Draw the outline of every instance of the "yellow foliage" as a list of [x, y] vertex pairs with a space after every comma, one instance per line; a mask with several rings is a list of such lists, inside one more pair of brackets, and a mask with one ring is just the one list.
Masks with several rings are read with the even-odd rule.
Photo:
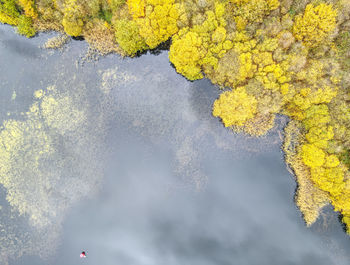
[[130, 14], [132, 14], [134, 21], [136, 21], [139, 26], [140, 35], [144, 38], [146, 43], [151, 49], [156, 47], [162, 42], [166, 41], [173, 35], [178, 32], [177, 20], [178, 20], [180, 15], [179, 11], [180, 9], [179, 4], [175, 4], [175, 0], [161, 0], [157, 1], [153, 0], [128, 0], [127, 4], [128, 4]]
[[15, 0], [7, 0], [3, 2], [0, 2], [0, 22], [16, 26], [18, 23], [18, 19], [20, 15], [19, 11], [17, 9]]
[[219, 18], [224, 16], [226, 12], [226, 8], [225, 4], [219, 2], [215, 2], [215, 13], [216, 17], [218, 17]]
[[324, 166], [329, 168], [336, 167], [340, 164], [340, 162], [336, 155], [332, 154], [331, 155], [327, 155], [326, 160]]
[[18, 19], [19, 18], [10, 16], [4, 12], [0, 11], [0, 22], [3, 23], [12, 25], [16, 26], [18, 23]]
[[183, 75], [190, 80], [193, 80], [203, 78], [203, 76], [201, 72], [201, 68], [199, 64], [199, 60], [205, 56], [201, 47], [202, 43], [202, 39], [198, 33], [190, 31], [188, 28], [183, 28], [178, 34], [174, 36], [172, 45], [171, 45], [169, 53], [169, 58], [171, 62], [175, 65], [177, 71]]
[[324, 126], [324, 125], [320, 127], [314, 127], [310, 128], [310, 129], [306, 135], [306, 140], [307, 138], [308, 142], [318, 147], [323, 149], [327, 148], [328, 144], [328, 140], [329, 140], [333, 139], [334, 135], [332, 126]]
[[253, 56], [253, 62], [258, 65], [264, 67], [268, 65], [274, 64], [274, 61], [272, 57], [272, 53], [270, 52], [258, 52], [260, 53], [255, 53]]
[[236, 29], [239, 31], [243, 31], [246, 27], [246, 26], [248, 23], [246, 19], [241, 17], [242, 16], [237, 16], [235, 17]]
[[[337, 211], [341, 212], [341, 214], [345, 215], [350, 216], [350, 189], [349, 185], [350, 185], [349, 180], [347, 180], [343, 183], [345, 184], [341, 193], [335, 194], [331, 194], [332, 203], [335, 209], [335, 211]], [[347, 223], [346, 222], [348, 231], [349, 231], [349, 227], [350, 223]]]
[[322, 3], [317, 6], [310, 4], [309, 3], [306, 7], [303, 15], [298, 15], [295, 20], [293, 27], [293, 33], [297, 40], [302, 40], [304, 44], [310, 47], [314, 47], [325, 41], [330, 34], [335, 30], [336, 24], [337, 11], [333, 9], [333, 5], [329, 4]]
[[256, 78], [264, 84], [265, 89], [270, 89], [275, 91], [279, 91], [282, 84], [287, 82], [290, 81], [290, 77], [287, 71], [283, 68], [284, 66], [280, 64], [276, 64], [274, 63], [270, 65], [268, 65], [264, 67], [262, 66], [267, 62], [263, 62], [259, 68]]
[[139, 29], [137, 24], [135, 21], [127, 20], [116, 20], [114, 24], [116, 40], [120, 46], [127, 54], [127, 55], [131, 56], [135, 55], [137, 51], [141, 51], [147, 48], [147, 46], [144, 40], [140, 35], [139, 33]]
[[336, 88], [327, 87], [323, 88], [316, 89], [312, 89], [308, 87], [304, 87], [306, 88], [302, 88], [298, 94], [296, 94], [290, 103], [296, 105], [299, 109], [304, 110], [308, 109], [309, 108], [313, 105], [315, 104], [328, 103], [336, 96], [337, 92]]
[[[348, 169], [350, 165], [350, 109], [349, 105], [350, 95], [348, 89], [350, 82], [346, 71], [349, 60], [349, 35], [346, 31], [348, 15], [343, 9], [345, 1], [306, 1], [283, 0], [273, 0], [101, 0], [80, 1], [76, 0], [0, 0], [0, 22], [18, 26], [18, 32], [27, 36], [35, 35], [35, 29], [42, 30], [53, 29], [67, 32], [71, 36], [83, 36], [91, 46], [107, 52], [115, 51], [124, 55], [134, 56], [138, 51], [156, 47], [172, 37], [169, 56], [177, 71], [190, 80], [200, 79], [205, 75], [214, 83], [234, 90], [222, 93], [213, 106], [213, 115], [221, 118], [225, 126], [254, 135], [262, 135], [274, 125], [275, 114], [285, 114], [290, 117], [300, 137], [293, 144], [295, 151], [286, 150], [286, 159], [295, 172], [298, 183], [296, 201], [308, 226], [315, 221], [321, 208], [329, 201], [343, 214], [345, 223], [350, 225], [350, 183]], [[64, 97], [59, 100], [46, 94], [42, 91], [36, 91], [36, 103], [31, 108], [30, 115], [39, 115], [45, 125], [57, 131], [79, 128], [75, 123], [56, 122], [69, 110], [64, 105], [72, 105], [71, 101]], [[4, 140], [0, 149], [0, 162], [5, 161], [0, 170], [8, 181], [12, 168], [7, 163], [15, 150], [22, 148], [20, 139], [26, 139], [21, 121], [8, 120], [0, 135]], [[8, 193], [14, 204], [21, 205], [21, 212], [32, 212], [32, 216], [40, 217], [40, 211], [32, 205], [26, 206], [13, 190]], [[30, 136], [33, 131], [44, 138], [41, 129], [42, 123], [35, 123], [37, 131], [28, 128]], [[330, 43], [334, 36], [336, 43]], [[345, 12], [337, 12], [336, 7]]]
[[260, 51], [263, 52], [272, 52], [277, 49], [278, 45], [279, 47], [279, 42], [277, 38], [266, 38], [263, 42], [259, 43], [256, 48]]
[[71, 36], [80, 36], [82, 33], [84, 23], [83, 20], [79, 18], [75, 18], [71, 16], [65, 16], [62, 21], [62, 24], [66, 33]]
[[320, 210], [330, 202], [328, 194], [324, 191], [319, 188], [311, 180], [309, 169], [304, 165], [302, 161], [292, 158], [291, 166], [293, 169], [296, 175], [298, 186], [295, 199], [296, 203], [303, 215], [306, 225], [309, 226], [313, 224], [317, 219], [319, 215]]
[[303, 120], [303, 123], [306, 129], [307, 130], [308, 130], [313, 127], [317, 127], [322, 126], [327, 123], [330, 122], [330, 117], [327, 105], [323, 104], [318, 104], [320, 105], [313, 105], [305, 111], [305, 120]]
[[19, 3], [24, 10], [25, 14], [27, 17], [31, 17], [32, 19], [36, 19], [38, 15], [35, 9], [35, 4], [34, 0], [19, 0]]
[[287, 163], [293, 170], [298, 184], [295, 199], [297, 205], [302, 213], [307, 226], [309, 226], [314, 223], [319, 215], [320, 209], [330, 202], [329, 197], [327, 193], [321, 190], [311, 181], [310, 172], [309, 168], [302, 161], [297, 154], [297, 147], [301, 140], [302, 136], [301, 134], [300, 123], [292, 120], [285, 129], [285, 137], [283, 145], [283, 149], [285, 153], [285, 159]]
[[226, 31], [224, 27], [218, 27], [214, 32], [211, 37], [212, 41], [212, 42], [217, 43], [223, 42], [226, 38]]
[[238, 126], [242, 126], [248, 119], [253, 118], [256, 113], [257, 101], [254, 97], [246, 93], [245, 87], [240, 87], [231, 91], [227, 91], [221, 94], [219, 98], [214, 102], [213, 111], [213, 116], [221, 118], [226, 128], [234, 125]]
[[29, 38], [30, 37], [34, 36], [36, 32], [34, 28], [33, 27], [32, 19], [29, 17], [23, 16], [23, 15], [19, 18], [17, 27], [18, 33], [24, 35]]
[[75, 36], [79, 36], [82, 34], [84, 23], [84, 13], [87, 12], [83, 9], [89, 7], [85, 7], [78, 1], [80, 0], [65, 0], [64, 9], [64, 16], [62, 20], [62, 24], [64, 28], [64, 30], [68, 35]]
[[324, 70], [326, 66], [322, 61], [313, 59], [309, 59], [307, 67], [297, 73], [296, 74], [296, 78], [297, 80], [301, 80], [307, 82], [311, 85], [313, 85], [318, 81], [326, 74]]
[[325, 152], [316, 146], [312, 144], [305, 144], [301, 146], [301, 157], [304, 164], [312, 168], [317, 167], [319, 167], [323, 165], [325, 161]]
[[[286, 113], [292, 117], [298, 120], [303, 120], [308, 118], [308, 121], [304, 121], [308, 129], [317, 125], [318, 127], [316, 119], [320, 118], [319, 124], [326, 123], [330, 120], [328, 109], [327, 105], [320, 103], [329, 103], [337, 95], [338, 89], [337, 87], [326, 86], [321, 88], [312, 87], [314, 88], [307, 87], [303, 87], [299, 89], [299, 93], [293, 93], [291, 98], [285, 98], [287, 104]], [[284, 94], [290, 92], [284, 88]], [[321, 104], [317, 107], [314, 105]]]
[[280, 4], [279, 0], [230, 0], [230, 2], [234, 5], [231, 7], [231, 11], [235, 17], [239, 17], [239, 20], [237, 21], [242, 20], [249, 22], [262, 22], [263, 18], [267, 15], [273, 10], [278, 8]]
[[237, 77], [238, 81], [241, 82], [245, 81], [246, 79], [251, 78], [254, 76], [254, 72], [256, 71], [256, 65], [253, 65], [252, 60], [252, 54], [250, 53], [241, 53], [239, 56], [239, 62], [240, 64], [239, 73]]
[[127, 3], [129, 9], [129, 13], [133, 16], [134, 19], [145, 16], [145, 9], [146, 3], [145, 5], [145, 0], [128, 0]]
[[226, 23], [223, 17], [217, 17], [223, 15], [222, 9], [224, 8], [224, 4], [216, 4], [216, 13], [211, 10], [205, 11], [205, 16], [206, 18], [202, 24], [193, 26], [192, 28], [186, 27], [173, 36], [172, 43], [169, 54], [170, 61], [175, 65], [177, 72], [181, 73], [187, 78], [192, 80], [203, 78], [202, 71], [208, 74], [212, 73], [217, 68], [219, 59], [224, 57], [227, 51], [233, 47], [232, 41], [226, 39], [227, 36], [225, 27]]
[[321, 167], [312, 167], [310, 173], [311, 171], [311, 178], [312, 180], [320, 189], [330, 193], [333, 196], [337, 196], [342, 193], [343, 190], [345, 186], [345, 185], [344, 181], [343, 183], [344, 173], [340, 167], [325, 168]]

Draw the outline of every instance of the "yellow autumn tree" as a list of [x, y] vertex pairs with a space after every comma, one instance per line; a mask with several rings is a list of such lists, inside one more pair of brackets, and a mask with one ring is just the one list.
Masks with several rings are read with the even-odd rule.
[[132, 56], [136, 54], [136, 52], [141, 51], [147, 48], [147, 46], [144, 40], [140, 35], [139, 33], [139, 29], [137, 24], [135, 21], [123, 19], [124, 20], [117, 20], [114, 24], [116, 41], [120, 46], [127, 54], [127, 55]]
[[19, 0], [19, 3], [22, 8], [23, 8], [25, 15], [25, 16], [30, 17], [33, 19], [35, 19], [39, 16], [38, 15], [35, 8], [35, 4], [34, 0]]
[[144, 17], [145, 15], [145, 7], [146, 5], [145, 0], [128, 0], [127, 3], [129, 11], [129, 13], [134, 17], [132, 18], [136, 19], [140, 17]]
[[146, 43], [151, 49], [157, 47], [161, 43], [167, 40], [178, 31], [177, 22], [179, 15], [179, 4], [175, 4], [175, 0], [128, 0], [127, 2], [129, 9], [130, 13], [139, 26], [140, 35], [144, 38]]
[[337, 156], [333, 154], [329, 155], [327, 155], [326, 158], [324, 166], [325, 167], [331, 168], [339, 166], [340, 162]]
[[32, 18], [30, 17], [24, 16], [20, 16], [19, 20], [18, 21], [17, 29], [18, 33], [19, 33], [29, 38], [30, 37], [34, 36], [36, 32], [34, 28], [33, 29], [33, 25]]
[[305, 111], [305, 119], [303, 120], [303, 124], [307, 130], [308, 130], [313, 127], [317, 127], [322, 126], [330, 122], [330, 117], [328, 107], [326, 104], [320, 104], [318, 105], [313, 105]]
[[12, 25], [17, 26], [19, 17], [20, 15], [18, 8], [17, 8], [15, 0], [5, 0], [0, 2], [0, 22]]
[[257, 101], [254, 97], [246, 93], [245, 87], [239, 87], [231, 91], [227, 91], [221, 94], [219, 98], [214, 102], [213, 109], [213, 116], [221, 118], [225, 126], [226, 127], [235, 126], [243, 126], [245, 122], [249, 119], [253, 118], [256, 113]]
[[296, 39], [303, 41], [304, 44], [310, 47], [315, 47], [326, 40], [329, 35], [335, 30], [336, 24], [337, 11], [333, 7], [331, 4], [322, 3], [316, 6], [312, 4], [308, 4], [305, 9], [304, 14], [298, 15], [295, 19], [293, 27], [293, 33]]
[[323, 165], [325, 161], [325, 157], [326, 155], [324, 151], [316, 146], [312, 144], [305, 144], [301, 146], [301, 157], [304, 164], [312, 168], [317, 167], [319, 167]]
[[78, 0], [66, 0], [65, 5], [64, 12], [64, 16], [62, 22], [65, 31], [68, 35], [75, 36], [80, 36], [82, 33], [84, 24], [83, 17], [83, 13], [78, 3]]
[[217, 68], [219, 59], [223, 57], [233, 46], [233, 42], [227, 39], [226, 22], [224, 18], [225, 4], [221, 3], [216, 3], [214, 6], [214, 10], [207, 10], [202, 17], [202, 23], [199, 23], [191, 28], [186, 26], [173, 36], [172, 43], [169, 53], [169, 59], [174, 65], [177, 71], [182, 74], [187, 78], [191, 80], [199, 79], [203, 77], [202, 71], [209, 75]]
[[280, 4], [279, 0], [230, 0], [231, 6], [229, 6], [229, 11], [233, 14], [236, 24], [237, 30], [244, 30], [246, 25], [249, 23], [259, 22], [263, 21], [264, 16], [268, 15], [271, 11], [279, 7]]
[[173, 37], [173, 42], [170, 48], [169, 54], [169, 58], [171, 62], [175, 65], [177, 72], [182, 74], [190, 80], [194, 80], [203, 78], [203, 74], [201, 72], [201, 67], [199, 63], [200, 59], [205, 56], [205, 50], [202, 49], [202, 39], [198, 33], [192, 31], [188, 28], [183, 28], [178, 34]]
[[309, 143], [310, 143], [318, 147], [323, 149], [327, 148], [329, 139], [330, 140], [333, 139], [334, 135], [332, 126], [326, 126], [324, 125], [320, 127], [312, 127], [305, 136]]
[[344, 176], [344, 173], [340, 167], [325, 168], [323, 167], [315, 167], [311, 168], [311, 178], [312, 180], [320, 189], [328, 192], [334, 196], [341, 194], [345, 186], [345, 184], [343, 180]]

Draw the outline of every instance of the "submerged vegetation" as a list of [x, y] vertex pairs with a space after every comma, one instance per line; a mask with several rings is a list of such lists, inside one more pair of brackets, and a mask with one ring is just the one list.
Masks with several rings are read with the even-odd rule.
[[[19, 33], [29, 37], [34, 36], [36, 31], [56, 30], [74, 37], [83, 36], [92, 47], [104, 53], [117, 52], [124, 56], [134, 56], [139, 52], [154, 48], [170, 39], [169, 59], [179, 73], [191, 80], [207, 77], [215, 84], [227, 89], [214, 103], [213, 115], [221, 118], [225, 126], [257, 136], [263, 135], [274, 126], [275, 114], [287, 115], [291, 120], [285, 130], [284, 148], [286, 161], [294, 171], [298, 185], [296, 202], [304, 216], [305, 221], [309, 226], [317, 219], [320, 209], [330, 202], [341, 215], [350, 234], [350, 120], [350, 1], [344, 0], [135, 0], [0, 0], [0, 22], [16, 26]], [[21, 125], [8, 122], [1, 135], [5, 137], [10, 128], [15, 127], [17, 134], [21, 133]], [[28, 207], [22, 200], [17, 202], [20, 209]], [[49, 146], [43, 144], [45, 152], [51, 152]]]

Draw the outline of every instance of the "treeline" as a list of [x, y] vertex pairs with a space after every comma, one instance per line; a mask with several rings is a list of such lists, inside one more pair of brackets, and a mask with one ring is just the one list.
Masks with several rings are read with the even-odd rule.
[[169, 58], [178, 72], [190, 80], [206, 77], [216, 84], [226, 89], [214, 103], [213, 115], [221, 118], [225, 126], [257, 136], [264, 134], [273, 127], [275, 114], [284, 114], [292, 119], [287, 128], [285, 144], [286, 160], [294, 171], [298, 182], [296, 201], [308, 226], [316, 220], [320, 208], [330, 202], [341, 215], [350, 233], [350, 95], [349, 91], [350, 83], [350, 1], [344, 0], [205, 0], [0, 0], [0, 21], [17, 27], [19, 33], [31, 38], [37, 31], [54, 30], [64, 32], [71, 36], [83, 36], [90, 45], [104, 53], [117, 52], [124, 56], [134, 56], [140, 52], [154, 48], [171, 38]]

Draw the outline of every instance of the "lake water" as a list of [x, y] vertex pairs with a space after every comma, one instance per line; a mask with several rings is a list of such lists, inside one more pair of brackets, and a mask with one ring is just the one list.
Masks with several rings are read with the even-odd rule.
[[[287, 120], [283, 117], [278, 117], [275, 128], [264, 137], [255, 138], [233, 133], [222, 125], [220, 120], [211, 116], [211, 107], [220, 90], [205, 79], [190, 83], [170, 66], [167, 51], [157, 56], [148, 54], [133, 59], [110, 55], [95, 61], [86, 58], [87, 46], [85, 42], [72, 41], [62, 50], [51, 51], [39, 48], [55, 33], [41, 34], [37, 38], [29, 39], [16, 35], [11, 27], [0, 25], [0, 120], [23, 119], [20, 113], [27, 111], [33, 102], [33, 92], [55, 84], [60, 92], [78, 99], [83, 96], [88, 117], [78, 134], [72, 134], [69, 139], [70, 150], [57, 150], [57, 156], [65, 157], [68, 152], [72, 158], [64, 161], [65, 168], [60, 177], [70, 183], [68, 172], [74, 172], [74, 180], [82, 185], [73, 185], [69, 190], [70, 199], [62, 202], [57, 198], [58, 205], [64, 204], [45, 232], [50, 242], [33, 228], [25, 226], [23, 219], [16, 227], [36, 236], [30, 244], [37, 242], [46, 259], [39, 259], [31, 246], [26, 246], [28, 255], [9, 260], [11, 265], [65, 265], [86, 264], [161, 265], [298, 264], [313, 265], [350, 264], [350, 238], [344, 233], [336, 215], [327, 207], [312, 228], [307, 228], [293, 200], [296, 183], [286, 168], [281, 150], [280, 133]], [[79, 259], [81, 250], [89, 252], [87, 259]], [[11, 251], [10, 247], [0, 246], [0, 251]], [[4, 193], [2, 189], [1, 199], [5, 208]], [[21, 177], [27, 177], [24, 170]]]

